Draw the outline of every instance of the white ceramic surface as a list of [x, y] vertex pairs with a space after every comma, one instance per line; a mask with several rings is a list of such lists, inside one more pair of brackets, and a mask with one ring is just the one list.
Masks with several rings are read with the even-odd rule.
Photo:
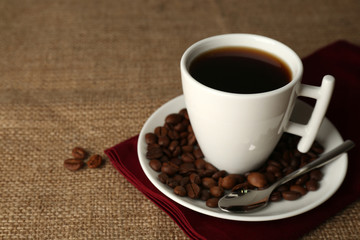
[[[294, 51], [282, 43], [266, 37], [249, 34], [225, 34], [204, 39], [190, 46], [182, 56], [180, 67], [185, 102], [193, 129], [199, 144], [208, 162], [231, 173], [244, 173], [261, 165], [267, 158], [273, 150], [280, 137], [284, 131], [302, 136], [297, 149], [302, 152], [307, 152], [312, 144], [325, 113], [332, 94], [334, 83], [334, 78], [330, 76], [324, 77], [321, 87], [310, 86], [301, 84], [303, 68], [301, 60]], [[189, 74], [188, 69], [191, 62], [198, 55], [211, 49], [230, 46], [239, 46], [259, 49], [279, 57], [288, 65], [292, 73], [292, 80], [283, 87], [267, 92], [252, 94], [239, 94], [220, 91], [206, 86], [198, 82]], [[293, 109], [297, 96], [305, 96], [317, 99], [317, 103], [311, 120], [306, 126], [295, 123], [289, 122], [289, 117]], [[246, 81], [246, 79], [239, 79], [239, 81]]]
[[[162, 106], [151, 115], [144, 125], [139, 135], [138, 148], [138, 155], [141, 166], [146, 175], [149, 179], [161, 192], [174, 201], [192, 210], [211, 216], [225, 219], [241, 221], [266, 221], [287, 218], [306, 212], [320, 205], [334, 194], [340, 186], [346, 174], [348, 161], [347, 154], [343, 154], [335, 161], [323, 167], [324, 176], [320, 183], [320, 187], [318, 191], [310, 192], [301, 198], [295, 201], [284, 201], [272, 203], [266, 208], [254, 213], [238, 214], [226, 213], [217, 208], [210, 208], [206, 207], [205, 202], [198, 200], [194, 200], [184, 197], [180, 197], [174, 194], [171, 188], [161, 183], [157, 177], [159, 173], [151, 169], [149, 165], [149, 160], [145, 158], [146, 151], [145, 134], [153, 131], [155, 127], [163, 125], [166, 116], [171, 113], [175, 113], [185, 107], [184, 98], [182, 95], [171, 100]], [[316, 138], [325, 148], [325, 151], [334, 147], [343, 142], [341, 135], [329, 120], [325, 118], [323, 122]], [[305, 123], [307, 120], [313, 108], [298, 99], [292, 118], [299, 122]]]

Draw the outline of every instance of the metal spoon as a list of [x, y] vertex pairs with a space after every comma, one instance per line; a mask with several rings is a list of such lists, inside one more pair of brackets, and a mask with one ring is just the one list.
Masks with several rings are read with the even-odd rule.
[[317, 159], [297, 170], [279, 180], [273, 184], [269, 187], [263, 190], [258, 190], [240, 189], [232, 192], [226, 195], [219, 200], [218, 205], [221, 210], [228, 212], [233, 212], [240, 213], [249, 212], [253, 211], [258, 210], [268, 205], [270, 196], [274, 189], [283, 184], [308, 172], [316, 168], [318, 168], [332, 161], [339, 155], [349, 150], [355, 146], [354, 142], [350, 140], [347, 140], [332, 150], [323, 154]]

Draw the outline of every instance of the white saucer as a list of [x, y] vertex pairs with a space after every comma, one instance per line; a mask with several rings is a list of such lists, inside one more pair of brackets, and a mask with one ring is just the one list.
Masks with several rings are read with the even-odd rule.
[[[320, 188], [316, 191], [310, 192], [296, 201], [284, 201], [271, 203], [268, 207], [256, 212], [240, 214], [226, 213], [217, 208], [210, 208], [206, 206], [204, 201], [191, 199], [186, 197], [180, 197], [174, 194], [172, 189], [159, 181], [157, 177], [159, 173], [151, 169], [149, 165], [149, 160], [145, 157], [147, 145], [145, 141], [145, 134], [149, 132], [153, 132], [156, 127], [164, 124], [165, 117], [171, 113], [176, 113], [180, 110], [185, 107], [184, 99], [182, 95], [171, 100], [155, 111], [145, 123], [139, 135], [138, 148], [138, 154], [140, 163], [143, 170], [149, 179], [161, 192], [174, 201], [192, 210], [208, 215], [219, 218], [241, 221], [266, 221], [287, 218], [306, 212], [318, 206], [324, 202], [335, 193], [342, 183], [346, 174], [348, 162], [347, 154], [343, 154], [335, 161], [323, 167], [324, 176], [320, 183]], [[342, 137], [332, 123], [328, 119], [324, 119], [320, 130], [317, 137], [317, 141], [325, 147], [325, 151], [334, 147], [343, 142]], [[312, 107], [299, 100], [296, 105], [292, 119], [296, 119], [297, 122], [304, 122], [312, 111]]]

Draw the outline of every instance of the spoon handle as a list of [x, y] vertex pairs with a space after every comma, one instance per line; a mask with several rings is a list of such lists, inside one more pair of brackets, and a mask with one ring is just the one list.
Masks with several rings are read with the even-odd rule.
[[277, 186], [278, 186], [285, 183], [306, 173], [312, 170], [320, 167], [336, 159], [334, 158], [336, 157], [342, 153], [346, 152], [355, 146], [354, 142], [350, 140], [346, 140], [346, 141], [330, 151], [322, 154], [320, 157], [301, 168], [291, 173], [278, 181], [274, 184], [272, 185]]

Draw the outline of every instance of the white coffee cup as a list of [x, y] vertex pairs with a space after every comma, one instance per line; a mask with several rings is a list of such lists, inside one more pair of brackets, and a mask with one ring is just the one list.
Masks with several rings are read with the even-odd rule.
[[[334, 87], [335, 79], [329, 75], [324, 76], [320, 87], [306, 85], [301, 83], [303, 68], [301, 60], [295, 52], [285, 45], [275, 40], [262, 36], [250, 34], [226, 34], [207, 38], [195, 43], [184, 52], [180, 64], [183, 91], [186, 106], [193, 129], [199, 145], [205, 155], [205, 159], [216, 167], [231, 173], [244, 173], [258, 168], [268, 157], [274, 149], [282, 134], [286, 132], [301, 136], [298, 146], [299, 152], [307, 152], [313, 143], [326, 112]], [[258, 49], [269, 53], [281, 59], [289, 66], [293, 79], [283, 87], [267, 92], [248, 94], [229, 93], [211, 88], [202, 84], [192, 77], [189, 72], [189, 67], [193, 59], [207, 51], [223, 47], [244, 47]], [[309, 121], [306, 126], [289, 120], [298, 95], [316, 99], [316, 104]]]

